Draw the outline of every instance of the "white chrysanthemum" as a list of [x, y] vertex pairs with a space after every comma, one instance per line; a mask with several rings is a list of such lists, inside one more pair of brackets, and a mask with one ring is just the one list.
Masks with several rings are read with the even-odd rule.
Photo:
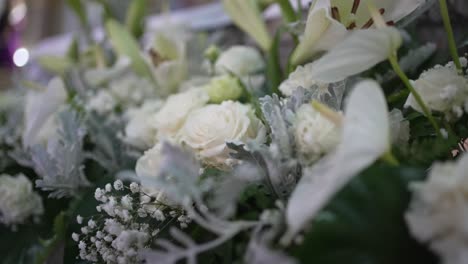
[[150, 123], [152, 116], [162, 107], [162, 102], [158, 100], [151, 100], [144, 103], [140, 108], [129, 110], [127, 114], [129, 122], [127, 124], [125, 128], [125, 141], [131, 145], [141, 149], [147, 149], [154, 145], [157, 141], [157, 131], [154, 126]]
[[314, 68], [314, 63], [310, 63], [303, 66], [298, 66], [295, 71], [291, 73], [287, 79], [280, 84], [279, 90], [286, 96], [291, 96], [296, 89], [300, 87], [307, 89], [310, 89], [315, 86], [317, 87], [319, 94], [325, 94], [330, 93], [328, 89], [330, 84], [318, 81], [312, 78], [311, 77], [311, 73]]
[[90, 110], [95, 111], [100, 114], [103, 114], [111, 112], [116, 106], [117, 102], [113, 95], [108, 91], [106, 90], [99, 90], [96, 94], [91, 97], [86, 107]]
[[124, 77], [113, 80], [109, 85], [110, 91], [116, 100], [122, 104], [131, 104], [140, 103], [149, 97], [152, 97], [155, 93], [155, 87], [153, 87], [152, 83], [146, 79], [133, 75], [129, 75]]
[[461, 159], [456, 162], [435, 163], [432, 168], [428, 178], [425, 182], [420, 183], [416, 183], [411, 186], [414, 192], [410, 208], [406, 214], [406, 218], [412, 234], [419, 240], [424, 243], [429, 243], [431, 248], [441, 256], [443, 263], [458, 264], [465, 264], [468, 257], [468, 155], [464, 155]]
[[208, 105], [192, 112], [189, 116], [184, 126], [181, 131], [181, 141], [198, 153], [199, 157], [206, 163], [217, 166], [224, 166], [226, 161], [229, 157], [229, 151], [226, 145], [226, 141], [240, 141], [244, 142], [251, 139], [258, 139], [262, 140], [264, 132], [264, 126], [255, 115], [251, 106], [231, 101], [225, 101], [219, 105]]
[[227, 74], [232, 73], [239, 77], [241, 77], [255, 74], [259, 72], [265, 68], [265, 64], [261, 55], [256, 49], [250, 47], [244, 46], [233, 46], [221, 54], [215, 64], [215, 69], [218, 74]]
[[185, 92], [173, 95], [169, 97], [164, 105], [157, 114], [153, 117], [152, 124], [157, 129], [159, 138], [170, 139], [174, 139], [181, 128], [190, 112], [205, 105], [209, 100], [208, 94], [202, 89], [193, 89]]
[[11, 225], [20, 224], [24, 222], [29, 218], [33, 216], [40, 216], [43, 212], [43, 206], [41, 198], [38, 194], [33, 191], [32, 184], [27, 177], [22, 174], [14, 176], [3, 174], [0, 177], [0, 223]]
[[296, 120], [294, 126], [294, 132], [297, 149], [301, 158], [305, 162], [309, 164], [315, 161], [325, 154], [332, 150], [339, 143], [341, 134], [341, 129], [314, 109], [311, 105], [305, 104], [299, 108], [296, 114]]
[[[448, 66], [443, 67], [441, 66], [437, 66], [427, 71], [422, 73], [420, 77], [415, 81], [412, 82], [413, 86], [419, 93], [430, 110], [442, 112], [446, 113], [452, 111], [454, 107], [459, 106], [457, 107], [463, 106], [464, 101], [467, 99], [468, 91], [468, 80], [458, 74], [455, 68]], [[422, 109], [411, 94], [407, 100], [405, 106], [410, 107], [422, 113]]]

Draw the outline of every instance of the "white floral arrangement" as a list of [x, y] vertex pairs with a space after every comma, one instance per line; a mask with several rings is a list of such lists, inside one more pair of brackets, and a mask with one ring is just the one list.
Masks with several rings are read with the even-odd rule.
[[[68, 1], [81, 19], [86, 37], [74, 39], [66, 56], [44, 56], [37, 61], [53, 77], [46, 82], [26, 81], [17, 89], [0, 94], [0, 255], [5, 263], [191, 263], [447, 263], [468, 264], [468, 179], [466, 154], [468, 126], [468, 59], [458, 54], [446, 1], [420, 0], [314, 0], [309, 7], [295, 7], [288, 1], [222, 0], [223, 6], [236, 26], [248, 35], [257, 46], [240, 43], [230, 46], [206, 33], [194, 32], [184, 25], [170, 23], [154, 32], [145, 31], [143, 24], [147, 1], [131, 1], [125, 22], [113, 16], [107, 1], [99, 1], [105, 9], [105, 38], [97, 42], [90, 35], [83, 1]], [[422, 45], [405, 30], [424, 13], [439, 8], [445, 26], [451, 59], [436, 64], [432, 58], [437, 49], [432, 43]], [[261, 13], [272, 5], [282, 10], [282, 22], [273, 36]], [[289, 38], [293, 48], [284, 54], [283, 40]]]

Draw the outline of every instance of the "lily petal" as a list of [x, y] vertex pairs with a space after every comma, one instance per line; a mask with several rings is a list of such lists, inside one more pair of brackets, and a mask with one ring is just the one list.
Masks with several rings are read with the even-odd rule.
[[328, 0], [318, 0], [310, 8], [303, 36], [302, 36], [299, 44], [294, 51], [291, 57], [291, 64], [298, 65], [305, 62], [310, 59], [316, 54], [321, 51], [325, 51], [339, 42], [346, 36], [347, 32], [346, 28], [340, 23], [331, 17], [329, 13], [330, 5]]
[[401, 46], [402, 42], [401, 36], [398, 30], [392, 27], [387, 27], [379, 29], [356, 30], [341, 43], [337, 45], [320, 59], [314, 62], [315, 65], [314, 70], [311, 74], [311, 78], [324, 82], [331, 83], [341, 81], [348, 77], [362, 72], [372, 67], [386, 59]]
[[351, 93], [347, 106], [343, 127], [342, 139], [336, 150], [314, 166], [307, 169], [290, 198], [286, 211], [288, 230], [282, 242], [287, 242], [305, 226], [327, 203], [331, 198], [357, 174], [369, 166], [390, 149], [390, 124], [387, 104], [382, 89], [375, 81], [361, 81]]

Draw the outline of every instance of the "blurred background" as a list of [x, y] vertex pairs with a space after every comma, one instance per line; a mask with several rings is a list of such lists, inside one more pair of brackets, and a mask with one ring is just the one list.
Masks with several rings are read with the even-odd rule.
[[[59, 42], [48, 42], [43, 40], [50, 40], [67, 34], [80, 32], [80, 24], [78, 19], [70, 9], [66, 0], [0, 0], [0, 88], [7, 86], [12, 72], [28, 63], [30, 52], [41, 48], [37, 46], [51, 50], [58, 49], [54, 45]], [[155, 15], [164, 11], [171, 14], [207, 5], [219, 5], [219, 8], [214, 8], [208, 16], [204, 17], [205, 23], [212, 21], [215, 27], [219, 22], [223, 15], [219, 0], [148, 0], [148, 11], [150, 15]], [[409, 29], [414, 34], [423, 41], [429, 41], [436, 42], [440, 53], [446, 53], [446, 39], [437, 4], [433, 9], [426, 13], [414, 23]], [[114, 15], [123, 17], [131, 0], [83, 0], [86, 4], [90, 26], [95, 28], [101, 25], [102, 2], [106, 2]], [[468, 32], [465, 27], [468, 23], [468, 0], [449, 0], [452, 19], [456, 36], [460, 43], [464, 42], [468, 45]], [[275, 20], [270, 22], [273, 27]], [[181, 16], [188, 16], [185, 12]], [[191, 21], [189, 17], [185, 21]], [[228, 28], [231, 32], [234, 28]]]

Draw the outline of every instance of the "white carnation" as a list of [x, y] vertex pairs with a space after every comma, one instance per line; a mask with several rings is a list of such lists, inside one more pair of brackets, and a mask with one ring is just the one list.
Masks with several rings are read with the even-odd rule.
[[151, 100], [146, 102], [139, 108], [129, 110], [126, 114], [129, 121], [128, 122], [125, 128], [125, 136], [124, 140], [131, 145], [141, 149], [147, 149], [154, 145], [157, 141], [157, 131], [155, 127], [151, 124], [151, 117], [156, 114], [161, 107], [162, 106], [162, 102], [158, 100]]
[[264, 136], [264, 126], [255, 115], [251, 106], [231, 101], [225, 101], [219, 105], [208, 105], [192, 112], [189, 116], [184, 126], [181, 131], [181, 141], [186, 144], [196, 152], [202, 160], [209, 164], [217, 166], [224, 166], [226, 161], [229, 157], [229, 151], [226, 145], [226, 141], [239, 141], [246, 142], [247, 140], [256, 139], [263, 140]]
[[305, 104], [298, 109], [294, 126], [295, 140], [298, 152], [300, 157], [304, 162], [309, 164], [319, 159], [323, 155], [327, 153], [334, 148], [340, 141], [341, 129], [317, 111], [309, 104]]
[[177, 134], [182, 127], [186, 119], [190, 112], [205, 105], [210, 99], [207, 93], [201, 88], [193, 89], [184, 92], [170, 96], [160, 110], [154, 117], [152, 121], [153, 125], [157, 130], [159, 138], [169, 139], [173, 139], [177, 137]]
[[[453, 111], [455, 107], [459, 107], [463, 105], [467, 98], [468, 92], [468, 81], [462, 76], [458, 75], [457, 70], [449, 65], [444, 67], [440, 66], [437, 66], [421, 74], [418, 80], [412, 82], [413, 86], [417, 90], [428, 107], [431, 110], [447, 113]], [[422, 113], [422, 109], [411, 94], [405, 104], [406, 107], [410, 107]]]
[[10, 225], [21, 224], [30, 217], [34, 216], [38, 216], [42, 214], [44, 209], [41, 198], [38, 194], [33, 191], [32, 184], [27, 177], [22, 174], [14, 176], [3, 174], [0, 177], [0, 223]]
[[291, 73], [287, 79], [281, 83], [279, 89], [283, 95], [287, 96], [291, 96], [296, 89], [300, 87], [307, 89], [310, 89], [317, 85], [317, 91], [320, 93], [328, 93], [328, 89], [330, 85], [329, 83], [323, 83], [311, 78], [311, 72], [313, 71], [314, 65], [312, 62], [303, 66], [298, 66], [295, 71]]
[[244, 46], [233, 46], [221, 54], [215, 64], [215, 69], [216, 73], [221, 74], [228, 74], [232, 73], [240, 77], [256, 74], [257, 73], [265, 68], [265, 64], [261, 55], [256, 49], [250, 47]]
[[111, 112], [116, 106], [117, 102], [113, 95], [108, 91], [106, 90], [99, 90], [96, 94], [91, 97], [87, 104], [87, 109], [90, 110], [95, 111], [100, 114], [103, 114]]
[[429, 243], [431, 248], [441, 256], [443, 263], [458, 264], [465, 264], [468, 257], [468, 155], [464, 155], [461, 159], [456, 162], [435, 163], [432, 168], [428, 178], [425, 182], [417, 183], [412, 185], [413, 192], [413, 199], [409, 210], [406, 214], [406, 219], [410, 228], [411, 233], [419, 240], [424, 243]]

